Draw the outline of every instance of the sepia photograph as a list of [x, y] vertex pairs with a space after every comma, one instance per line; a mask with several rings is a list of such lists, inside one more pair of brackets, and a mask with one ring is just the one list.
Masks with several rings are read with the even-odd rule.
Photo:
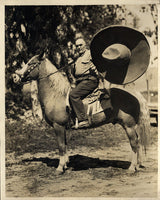
[[33, 3], [29, 4], [25, 1], [14, 1], [2, 5], [4, 13], [2, 22], [4, 33], [4, 61], [5, 97], [5, 129], [2, 134], [1, 163], [1, 190], [2, 200], [18, 199], [61, 198], [109, 198], [158, 199], [158, 194], [158, 5], [158, 1], [149, 1], [118, 3], [105, 2], [94, 4], [89, 1], [82, 5], [81, 1], [65, 3], [58, 2], [54, 3]]

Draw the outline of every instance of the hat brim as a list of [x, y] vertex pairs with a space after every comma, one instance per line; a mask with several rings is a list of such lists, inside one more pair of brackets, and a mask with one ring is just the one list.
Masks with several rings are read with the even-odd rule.
[[[106, 28], [97, 33], [93, 38], [90, 45], [91, 54], [92, 60], [94, 64], [99, 72], [103, 72], [107, 71], [106, 76], [106, 80], [112, 83], [117, 84], [126, 84], [134, 81], [144, 74], [148, 67], [150, 59], [150, 48], [147, 40], [145, 36], [140, 32], [134, 29], [128, 27], [122, 26], [110, 26]], [[103, 51], [109, 46], [116, 43], [122, 44], [124, 45], [128, 48], [129, 48], [131, 52], [131, 56], [129, 62], [123, 63], [120, 61], [110, 62], [103, 58], [102, 55]]]

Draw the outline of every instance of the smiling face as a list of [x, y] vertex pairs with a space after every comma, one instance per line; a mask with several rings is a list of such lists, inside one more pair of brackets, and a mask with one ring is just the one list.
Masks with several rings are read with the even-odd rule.
[[78, 39], [77, 39], [75, 43], [76, 45], [77, 50], [80, 55], [84, 54], [86, 50], [86, 41], [85, 43], [84, 39], [80, 38]]

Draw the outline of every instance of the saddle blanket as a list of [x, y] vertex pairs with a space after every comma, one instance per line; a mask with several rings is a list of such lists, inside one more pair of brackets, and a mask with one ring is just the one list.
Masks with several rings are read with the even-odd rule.
[[[87, 107], [87, 115], [89, 116], [102, 112], [107, 109], [112, 107], [110, 98], [108, 90], [107, 90], [104, 92], [97, 90], [95, 90], [92, 94], [89, 95], [83, 100], [83, 104]], [[66, 99], [66, 106], [70, 108], [72, 107], [70, 107], [69, 98], [69, 94], [70, 90], [69, 89]]]
[[103, 109], [101, 105], [100, 100], [95, 100], [97, 101], [92, 102], [94, 103], [88, 104], [87, 112], [87, 116], [88, 114], [89, 116], [93, 115], [97, 113], [99, 113], [103, 111]]

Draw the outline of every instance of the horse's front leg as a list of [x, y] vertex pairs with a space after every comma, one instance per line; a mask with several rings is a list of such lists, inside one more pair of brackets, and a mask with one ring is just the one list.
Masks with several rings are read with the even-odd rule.
[[66, 137], [66, 133], [65, 126], [60, 125], [56, 123], [53, 124], [54, 126], [55, 131], [57, 138], [58, 145], [59, 151], [60, 160], [59, 158], [59, 164], [56, 170], [57, 170], [58, 174], [59, 174], [63, 173], [67, 166], [67, 164], [69, 161], [69, 159], [66, 151], [67, 151]]

